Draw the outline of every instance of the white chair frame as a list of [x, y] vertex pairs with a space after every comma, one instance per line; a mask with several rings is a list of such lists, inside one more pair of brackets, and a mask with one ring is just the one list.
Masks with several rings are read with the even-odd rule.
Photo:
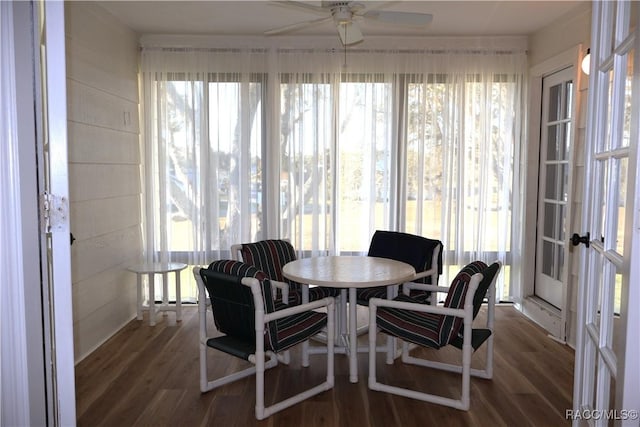
[[[260, 287], [260, 283], [257, 279], [249, 277], [242, 278], [241, 283], [251, 288], [255, 307], [256, 350], [254, 355], [250, 356], [249, 361], [255, 365], [245, 369], [214, 380], [208, 380], [207, 351], [207, 341], [209, 337], [207, 331], [207, 310], [210, 306], [204, 284], [200, 275], [201, 267], [194, 267], [193, 272], [198, 288], [199, 334], [200, 360], [200, 389], [203, 393], [245, 377], [256, 374], [256, 396], [255, 415], [258, 420], [264, 419], [275, 413], [320, 393], [333, 388], [334, 382], [334, 315], [335, 305], [334, 298], [325, 298], [311, 303], [294, 306], [271, 313], [264, 313], [264, 304]], [[264, 344], [264, 335], [265, 325], [269, 322], [295, 314], [326, 306], [327, 312], [327, 351], [326, 380], [322, 383], [265, 408], [264, 397], [264, 370], [278, 366], [278, 356], [270, 351], [265, 351]], [[280, 287], [288, 284], [272, 281]], [[265, 360], [268, 355], [269, 360]]]
[[[486, 348], [486, 362], [483, 369], [471, 369], [472, 344], [473, 302], [476, 290], [483, 277], [480, 272], [471, 277], [465, 300], [463, 309], [453, 309], [435, 305], [419, 304], [375, 298], [371, 299], [369, 303], [370, 314], [369, 319], [369, 374], [368, 385], [371, 390], [381, 391], [389, 393], [464, 410], [468, 410], [470, 405], [470, 377], [473, 376], [487, 379], [491, 379], [493, 375], [493, 350], [495, 307], [495, 283], [498, 273], [494, 278], [487, 291], [488, 307], [487, 313], [486, 328], [491, 330], [491, 334], [484, 344]], [[392, 307], [420, 312], [457, 316], [463, 319], [463, 331], [462, 365], [444, 363], [422, 359], [409, 355], [409, 345], [404, 341], [401, 357], [403, 363], [447, 371], [461, 374], [462, 380], [460, 399], [456, 399], [403, 388], [381, 383], [376, 379], [376, 345], [377, 331], [376, 316], [378, 307]], [[449, 288], [431, 285], [421, 285], [421, 289], [429, 290], [435, 293], [440, 292], [448, 292]]]

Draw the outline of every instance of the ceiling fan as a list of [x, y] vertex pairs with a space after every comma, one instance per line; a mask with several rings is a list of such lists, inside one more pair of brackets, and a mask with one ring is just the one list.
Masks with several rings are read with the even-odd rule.
[[322, 1], [320, 6], [298, 1], [272, 1], [271, 4], [287, 7], [293, 7], [324, 16], [320, 18], [296, 23], [266, 31], [264, 35], [275, 35], [289, 32], [327, 22], [334, 22], [342, 44], [346, 46], [362, 42], [364, 38], [357, 21], [364, 19], [386, 23], [416, 26], [423, 26], [432, 21], [432, 14], [371, 9], [367, 10], [365, 4], [351, 1]]

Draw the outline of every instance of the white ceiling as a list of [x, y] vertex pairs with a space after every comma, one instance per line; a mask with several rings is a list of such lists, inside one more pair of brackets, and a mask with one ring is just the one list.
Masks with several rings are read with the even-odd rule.
[[[290, 24], [317, 19], [322, 16], [299, 8], [278, 6], [268, 1], [237, 0], [233, 1], [97, 1], [107, 10], [123, 23], [140, 34], [223, 35], [261, 36], [267, 30]], [[585, 1], [407, 1], [385, 2], [360, 0], [368, 10], [372, 8], [409, 12], [433, 13], [433, 22], [421, 28], [386, 24], [364, 20], [360, 25], [364, 35], [388, 36], [392, 35], [411, 36], [483, 36], [528, 35], [540, 29], [585, 3]], [[336, 29], [330, 22], [291, 32], [285, 35], [336, 35]], [[308, 1], [314, 5], [320, 5], [321, 1]]]

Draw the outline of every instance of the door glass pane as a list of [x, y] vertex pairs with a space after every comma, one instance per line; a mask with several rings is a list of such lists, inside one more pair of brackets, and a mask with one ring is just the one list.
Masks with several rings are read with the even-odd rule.
[[546, 199], [557, 200], [558, 194], [557, 182], [558, 178], [558, 169], [559, 165], [551, 164], [546, 166], [546, 176], [545, 197]]
[[615, 278], [615, 285], [614, 308], [614, 313], [618, 315], [620, 314], [621, 306], [622, 279], [622, 274], [617, 272]]
[[598, 204], [600, 207], [600, 219], [599, 224], [600, 228], [601, 229], [597, 230], [598, 236], [591, 236], [594, 238], [601, 236], [604, 236], [604, 232], [606, 228], [607, 221], [608, 221], [606, 209], [606, 202], [608, 194], [608, 185], [606, 185], [608, 173], [608, 161], [599, 161], [601, 168], [598, 185], [600, 186], [600, 190], [601, 198]]
[[553, 243], [546, 241], [543, 242], [542, 259], [542, 273], [548, 276], [553, 277], [554, 271], [554, 247]]
[[544, 237], [555, 238], [554, 228], [555, 229], [556, 205], [551, 203], [545, 203], [545, 207], [544, 212], [545, 212], [544, 223]]
[[612, 127], [611, 129], [613, 118], [612, 120], [613, 108], [613, 83], [614, 75], [613, 70], [610, 70], [608, 75], [607, 94], [607, 105], [603, 108], [608, 108], [607, 114], [606, 127], [606, 131], [603, 150], [607, 151], [613, 147], [611, 139], [612, 137]]
[[557, 265], [556, 272], [556, 277], [554, 277], [558, 280], [562, 280], [562, 278], [564, 271], [564, 251], [563, 244], [557, 244], [556, 247], [557, 260], [556, 265]]
[[550, 160], [557, 160], [562, 159], [562, 155], [566, 149], [566, 145], [564, 142], [564, 134], [563, 130], [564, 128], [564, 124], [557, 124], [548, 126], [547, 158], [545, 159]]
[[549, 98], [548, 107], [549, 105], [548, 121], [552, 122], [560, 120], [562, 117], [562, 84], [557, 85], [553, 86], [549, 89]]
[[565, 94], [563, 108], [563, 118], [567, 119], [571, 118], [572, 105], [573, 99], [573, 82], [568, 80], [565, 84]]
[[603, 11], [607, 10], [602, 17], [606, 17], [606, 21], [603, 18], [603, 22], [606, 22], [605, 26], [612, 31], [604, 31], [602, 35], [604, 43], [602, 44], [609, 50], [604, 52], [605, 56], [607, 56], [614, 51], [616, 42], [614, 35], [617, 31], [616, 27], [617, 3], [616, 1], [603, 1]]
[[565, 206], [563, 205], [557, 205], [556, 209], [557, 217], [555, 235], [556, 240], [561, 241], [565, 240], [564, 239], [564, 231], [565, 233], [564, 226], [565, 221], [562, 221], [562, 218], [564, 218], [565, 212]]
[[628, 147], [630, 142], [631, 122], [632, 94], [633, 70], [634, 51], [633, 50], [628, 53], [627, 68], [627, 72], [625, 82], [624, 107], [623, 126], [623, 132], [621, 146]]
[[564, 138], [562, 141], [562, 145], [558, 146], [559, 155], [559, 159], [568, 161], [570, 145], [571, 141], [571, 123], [567, 121], [564, 125]]
[[595, 280], [596, 286], [594, 291], [595, 293], [591, 307], [589, 307], [590, 314], [594, 324], [597, 326], [598, 332], [600, 327], [600, 308], [602, 299], [603, 271], [603, 264], [602, 257], [597, 256], [596, 259], [596, 265], [593, 271], [596, 277]]
[[559, 196], [558, 200], [563, 201], [568, 201], [568, 190], [569, 170], [569, 166], [566, 162], [560, 165], [561, 180], [559, 182], [560, 187], [559, 192], [560, 198]]
[[620, 175], [619, 180], [618, 207], [617, 230], [615, 250], [620, 254], [624, 254], [625, 230], [626, 208], [627, 187], [628, 179], [628, 158], [619, 159], [619, 173]]

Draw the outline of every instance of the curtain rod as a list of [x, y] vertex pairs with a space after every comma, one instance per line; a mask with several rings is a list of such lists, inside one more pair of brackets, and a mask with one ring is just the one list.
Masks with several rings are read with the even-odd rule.
[[[203, 47], [158, 47], [160, 46], [147, 47], [141, 46], [139, 51], [164, 52], [198, 52], [221, 53], [237, 53], [246, 52], [259, 54], [272, 52], [281, 53], [343, 53], [345, 49], [333, 48], [277, 48], [273, 49], [269, 48], [225, 48]], [[448, 49], [444, 48], [434, 49], [367, 49], [347, 48], [348, 54], [364, 54], [368, 53], [379, 54], [419, 54], [423, 55], [428, 54], [436, 55], [453, 54], [483, 55], [487, 54], [504, 55], [527, 53], [527, 51], [522, 49], [512, 49], [454, 48]]]

